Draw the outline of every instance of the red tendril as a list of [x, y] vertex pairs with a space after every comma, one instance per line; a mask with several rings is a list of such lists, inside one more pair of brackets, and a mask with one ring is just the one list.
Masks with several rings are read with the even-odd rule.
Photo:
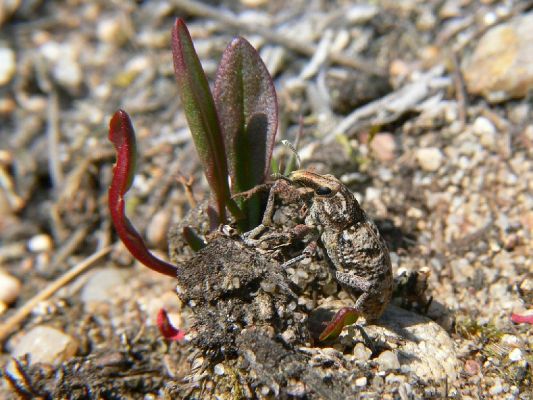
[[133, 179], [135, 167], [136, 152], [135, 135], [129, 116], [125, 111], [119, 110], [113, 116], [110, 122], [109, 139], [115, 146], [117, 155], [117, 160], [113, 170], [113, 175], [108, 194], [108, 203], [111, 216], [114, 226], [121, 240], [133, 256], [147, 267], [160, 273], [170, 276], [175, 277], [177, 273], [177, 267], [154, 256], [147, 248], [141, 236], [135, 229], [125, 214], [125, 204], [124, 197], [131, 186]]
[[160, 309], [157, 316], [157, 324], [160, 331], [164, 338], [168, 340], [175, 341], [180, 341], [184, 340], [185, 336], [185, 332], [182, 330], [176, 329], [171, 323], [168, 317], [168, 315], [165, 309]]

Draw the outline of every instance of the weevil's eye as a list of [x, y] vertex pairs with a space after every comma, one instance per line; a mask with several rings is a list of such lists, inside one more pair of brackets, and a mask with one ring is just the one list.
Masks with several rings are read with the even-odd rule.
[[324, 186], [320, 186], [322, 187], [318, 187], [315, 191], [316, 194], [321, 196], [325, 196], [331, 194], [332, 192], [331, 188]]

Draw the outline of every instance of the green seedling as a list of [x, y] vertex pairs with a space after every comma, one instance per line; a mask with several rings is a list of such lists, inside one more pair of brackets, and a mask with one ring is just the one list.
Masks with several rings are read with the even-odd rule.
[[[268, 177], [278, 118], [276, 94], [271, 77], [255, 49], [242, 37], [235, 38], [224, 51], [216, 76], [213, 96], [185, 23], [182, 19], [177, 19], [173, 27], [171, 39], [175, 74], [183, 107], [204, 172], [212, 192], [214, 214], [217, 225], [230, 222], [227, 210], [241, 231], [253, 228], [259, 223], [261, 210], [260, 199], [256, 196], [236, 201], [231, 196], [251, 189], [260, 184]], [[178, 267], [156, 257], [149, 251], [142, 238], [125, 215], [125, 202], [124, 197], [131, 186], [134, 177], [136, 154], [135, 134], [129, 115], [123, 110], [119, 110], [111, 118], [109, 130], [109, 138], [116, 148], [117, 158], [109, 191], [108, 202], [112, 220], [119, 237], [134, 257], [149, 268], [169, 276], [176, 276]], [[183, 230], [184, 239], [197, 251], [206, 244], [190, 227]], [[158, 324], [165, 337], [172, 339], [184, 337], [178, 332], [170, 332], [166, 315], [162, 312], [158, 318]]]

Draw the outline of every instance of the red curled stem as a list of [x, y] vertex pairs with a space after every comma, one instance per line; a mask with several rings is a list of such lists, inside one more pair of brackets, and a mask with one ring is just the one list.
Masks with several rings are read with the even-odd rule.
[[161, 333], [165, 339], [172, 341], [180, 341], [184, 340], [185, 336], [185, 331], [175, 328], [171, 323], [168, 317], [167, 311], [163, 308], [159, 310], [157, 317], [157, 325]]
[[533, 314], [525, 315], [521, 315], [513, 313], [512, 312], [511, 317], [512, 322], [519, 324], [521, 323], [525, 323], [533, 325]]
[[170, 276], [176, 277], [178, 268], [174, 265], [166, 262], [154, 256], [147, 248], [141, 236], [135, 229], [125, 214], [125, 204], [124, 197], [131, 186], [134, 177], [136, 154], [136, 149], [135, 134], [128, 114], [122, 110], [118, 110], [113, 116], [110, 122], [109, 133], [109, 140], [114, 144], [117, 156], [117, 160], [113, 170], [113, 175], [108, 194], [108, 204], [112, 220], [119, 237], [126, 247], [135, 258], [149, 268], [160, 273]]

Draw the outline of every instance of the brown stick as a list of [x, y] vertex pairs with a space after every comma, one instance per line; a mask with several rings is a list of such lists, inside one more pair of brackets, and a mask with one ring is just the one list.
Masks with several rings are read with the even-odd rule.
[[37, 305], [39, 302], [43, 301], [52, 296], [55, 292], [93, 265], [93, 263], [111, 251], [112, 246], [108, 246], [96, 252], [75, 266], [63, 275], [48, 285], [45, 289], [38, 293], [20, 308], [6, 321], [0, 325], [0, 343], [26, 318]]
[[[228, 11], [206, 5], [196, 1], [186, 0], [174, 0], [172, 3], [178, 8], [192, 15], [210, 18], [221, 22], [229, 26], [251, 33], [259, 34], [270, 42], [281, 45], [291, 50], [309, 57], [313, 56], [317, 49], [314, 44], [303, 42], [293, 37], [288, 37], [282, 34], [267, 28], [261, 27], [256, 25], [252, 26], [242, 22], [235, 15]], [[329, 59], [333, 62], [343, 66], [360, 70], [373, 75], [386, 76], [387, 73], [375, 65], [368, 61], [354, 56], [348, 56], [342, 53], [335, 52], [328, 55]]]

